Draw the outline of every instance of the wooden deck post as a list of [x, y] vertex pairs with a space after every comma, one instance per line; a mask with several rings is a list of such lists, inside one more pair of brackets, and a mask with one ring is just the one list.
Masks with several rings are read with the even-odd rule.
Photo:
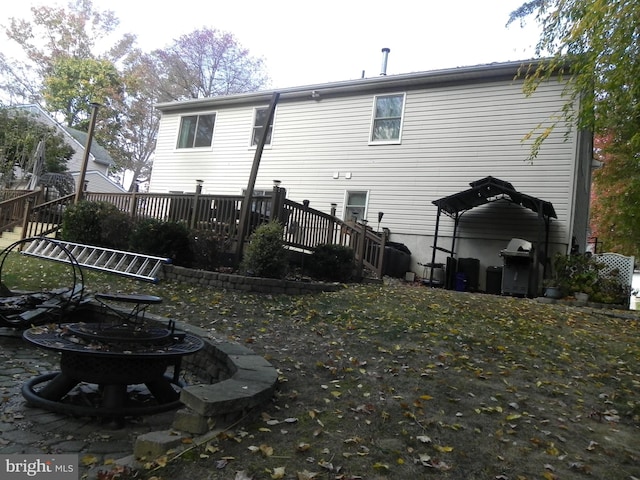
[[199, 198], [201, 194], [203, 181], [201, 180], [196, 180], [196, 188], [195, 193], [192, 200], [191, 210], [189, 216], [190, 216], [189, 223], [190, 229], [193, 230], [196, 224], [196, 220], [198, 215], [198, 208]]
[[359, 282], [363, 278], [364, 264], [365, 247], [366, 233], [366, 224], [359, 225], [356, 223], [354, 223], [354, 232], [356, 232], [358, 236], [357, 247], [357, 259], [356, 274], [356, 278]]
[[24, 211], [22, 223], [21, 237], [20, 240], [24, 240], [27, 236], [27, 232], [29, 227], [32, 210], [35, 199], [33, 197], [29, 197], [24, 205]]
[[335, 243], [334, 239], [336, 224], [335, 219], [337, 203], [331, 203], [331, 207], [330, 214], [332, 218], [329, 222], [327, 232], [327, 236], [326, 243], [331, 244]]

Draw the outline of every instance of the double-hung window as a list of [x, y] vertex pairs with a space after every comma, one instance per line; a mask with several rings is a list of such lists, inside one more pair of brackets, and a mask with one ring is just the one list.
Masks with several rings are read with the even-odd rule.
[[212, 144], [214, 124], [216, 115], [212, 113], [201, 115], [190, 115], [181, 117], [180, 129], [178, 137], [177, 148], [181, 149], [186, 148], [193, 148], [210, 147]]
[[265, 145], [270, 145], [271, 141], [273, 126], [273, 122], [266, 126], [268, 114], [268, 108], [256, 108], [254, 111], [254, 117], [251, 141], [251, 146], [257, 146], [264, 131], [267, 127]]
[[405, 99], [405, 93], [400, 94], [380, 95], [374, 97], [374, 102], [372, 124], [371, 128], [370, 143], [400, 143]]

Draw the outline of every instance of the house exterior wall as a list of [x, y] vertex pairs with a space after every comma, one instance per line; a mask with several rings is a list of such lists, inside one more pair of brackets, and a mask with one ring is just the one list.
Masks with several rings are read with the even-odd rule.
[[[347, 192], [367, 192], [366, 218], [373, 229], [389, 228], [391, 241], [403, 242], [412, 252], [412, 269], [420, 275], [423, 269], [417, 264], [430, 262], [437, 210], [432, 201], [469, 188], [469, 182], [490, 176], [511, 182], [517, 190], [552, 203], [559, 218], [551, 221], [550, 240], [556, 250], [565, 250], [570, 243], [578, 217], [585, 213], [577, 210], [580, 190], [589, 187], [576, 175], [586, 167], [579, 164], [586, 149], [579, 144], [577, 133], [560, 123], [545, 141], [537, 157], [529, 162], [531, 142], [522, 140], [538, 125], [547, 126], [550, 118], [560, 114], [566, 84], [553, 81], [541, 85], [533, 96], [526, 97], [522, 91], [522, 83], [511, 74], [501, 78], [463, 79], [425, 84], [419, 81], [403, 84], [383, 81], [366, 83], [361, 89], [319, 95], [282, 95], [276, 111], [271, 144], [263, 151], [255, 189], [271, 189], [273, 179], [280, 180], [290, 199], [300, 202], [308, 198], [311, 207], [328, 213], [335, 202], [339, 218], [344, 215]], [[151, 192], [194, 191], [196, 179], [204, 180], [204, 193], [240, 194], [247, 184], [255, 150], [249, 146], [254, 108], [268, 106], [266, 98], [260, 97], [254, 101], [232, 102], [216, 99], [198, 104], [173, 105], [163, 110], [150, 186]], [[465, 213], [460, 223], [456, 250], [459, 257], [481, 258], [481, 269], [501, 263], [498, 254], [513, 236], [536, 241], [539, 223], [534, 213], [511, 204], [497, 202]], [[406, 93], [401, 140], [398, 144], [374, 145], [369, 143], [374, 96], [380, 94]], [[176, 149], [181, 114], [216, 112], [212, 147], [201, 149]], [[449, 245], [454, 222], [443, 215], [440, 223], [439, 244]], [[378, 212], [385, 213], [378, 226]], [[444, 253], [436, 261], [445, 262]]]
[[[27, 105], [18, 107], [27, 110], [41, 122], [56, 129], [59, 134], [63, 137], [65, 143], [74, 149], [74, 153], [68, 161], [66, 165], [67, 169], [70, 173], [81, 171], [84, 158], [85, 145], [80, 142], [76, 139], [59, 123], [52, 118], [47, 112], [37, 105]], [[88, 170], [92, 170], [100, 172], [105, 175], [108, 173], [109, 165], [108, 163], [97, 161], [91, 153], [88, 160]]]
[[[87, 187], [87, 192], [100, 193], [126, 193], [125, 189], [107, 177], [106, 177], [104, 173], [97, 171], [87, 171], [85, 175], [85, 180]], [[77, 183], [80, 173], [78, 172], [72, 174], [75, 182]]]

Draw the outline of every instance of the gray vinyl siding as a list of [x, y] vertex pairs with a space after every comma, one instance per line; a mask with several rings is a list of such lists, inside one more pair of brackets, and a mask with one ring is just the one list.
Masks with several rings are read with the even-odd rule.
[[[124, 188], [107, 177], [102, 172], [96, 171], [87, 171], [85, 175], [85, 180], [87, 183], [87, 191], [95, 193], [123, 193], [127, 191]], [[74, 172], [72, 175], [76, 184], [79, 176], [79, 172]]]
[[[273, 178], [281, 181], [290, 198], [296, 201], [309, 200], [312, 207], [329, 213], [331, 202], [337, 203], [338, 216], [342, 215], [346, 191], [369, 191], [367, 214], [370, 226], [376, 229], [378, 212], [385, 212], [381, 227], [388, 227], [393, 235], [431, 237], [435, 231], [436, 210], [431, 201], [470, 188], [468, 183], [490, 175], [511, 182], [517, 190], [553, 203], [559, 219], [551, 222], [551, 242], [566, 243], [571, 236], [577, 146], [575, 132], [568, 132], [562, 124], [546, 139], [536, 160], [528, 161], [531, 143], [522, 140], [538, 124], [548, 125], [549, 117], [561, 115], [563, 85], [555, 82], [543, 84], [531, 98], [523, 95], [521, 82], [508, 80], [412, 89], [395, 89], [357, 94], [281, 101], [277, 108], [271, 145], [263, 151], [256, 188], [271, 188]], [[253, 108], [260, 105], [222, 106], [218, 108], [212, 148], [206, 151], [175, 150], [180, 114], [165, 112], [161, 121], [150, 191], [193, 191], [196, 179], [203, 179], [206, 193], [240, 194], [247, 182], [255, 150], [248, 147], [251, 133]], [[535, 216], [513, 205], [493, 204], [464, 214], [459, 233], [462, 239], [487, 238], [502, 240], [517, 236], [529, 238], [537, 234]], [[401, 145], [369, 145], [374, 95], [381, 94], [406, 93]], [[452, 234], [453, 222], [442, 216], [439, 234], [444, 237]]]

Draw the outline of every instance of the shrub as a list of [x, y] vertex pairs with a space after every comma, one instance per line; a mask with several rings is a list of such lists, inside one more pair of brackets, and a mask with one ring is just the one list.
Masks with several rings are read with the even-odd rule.
[[210, 271], [214, 271], [219, 265], [219, 253], [221, 249], [221, 244], [222, 240], [214, 232], [208, 231], [201, 231], [195, 230], [190, 233], [190, 250], [192, 254], [192, 262], [191, 267]]
[[192, 255], [190, 248], [189, 231], [183, 224], [172, 222], [164, 222], [152, 219], [146, 219], [137, 224], [134, 228], [130, 236], [129, 246], [132, 251], [149, 255], [170, 258], [174, 264], [184, 266], [190, 266]]
[[627, 302], [631, 291], [628, 286], [623, 285], [619, 272], [615, 269], [607, 273], [602, 272], [606, 266], [589, 252], [588, 253], [567, 255], [557, 254], [554, 260], [555, 277], [554, 282], [561, 290], [564, 296], [573, 295], [576, 291], [588, 294], [590, 300], [600, 303], [617, 304], [623, 304]]
[[66, 208], [63, 214], [62, 229], [62, 238], [67, 241], [84, 244], [109, 248], [120, 249], [126, 248], [131, 227], [131, 223], [127, 214], [120, 212], [115, 205], [105, 202], [81, 201]]
[[284, 278], [288, 269], [287, 251], [284, 247], [283, 236], [283, 226], [275, 221], [259, 226], [252, 235], [244, 253], [241, 269], [250, 275], [269, 278]]
[[313, 277], [321, 280], [345, 282], [351, 279], [354, 267], [354, 252], [350, 247], [330, 244], [317, 245], [313, 254], [311, 255], [309, 268]]
[[102, 246], [109, 248], [120, 250], [127, 250], [129, 243], [129, 238], [133, 227], [133, 223], [130, 216], [116, 209], [115, 211], [107, 211], [101, 221], [101, 240]]

